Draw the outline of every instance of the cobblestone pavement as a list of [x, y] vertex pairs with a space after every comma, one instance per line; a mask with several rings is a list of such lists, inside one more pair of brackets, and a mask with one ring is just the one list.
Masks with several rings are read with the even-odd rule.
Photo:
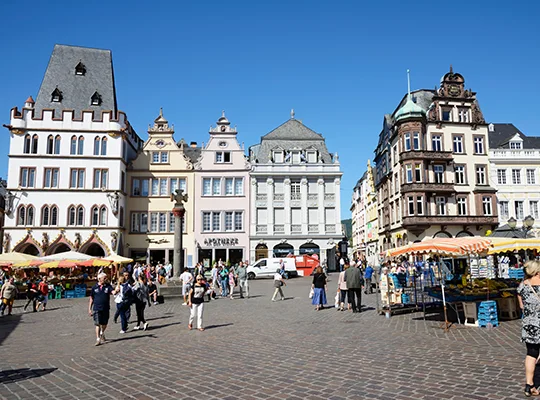
[[[13, 316], [0, 318], [0, 343], [3, 349], [0, 364], [0, 398], [7, 399], [240, 399], [492, 399], [522, 398], [524, 348], [519, 342], [520, 321], [503, 322], [498, 328], [488, 329], [458, 326], [445, 333], [431, 314], [425, 322], [422, 313], [400, 315], [387, 319], [375, 313], [375, 295], [364, 296], [365, 311], [360, 314], [338, 312], [333, 307], [316, 312], [308, 300], [309, 278], [290, 279], [284, 289], [287, 300], [270, 302], [273, 289], [271, 280], [251, 281], [251, 299], [221, 299], [205, 304], [205, 332], [187, 330], [188, 308], [178, 299], [167, 300], [165, 304], [151, 307], [146, 313], [151, 327], [146, 331], [130, 331], [125, 335], [119, 335], [120, 325], [111, 324], [107, 333], [109, 343], [95, 348], [92, 321], [87, 312], [87, 299], [49, 300], [50, 311], [35, 313], [22, 311], [22, 301], [17, 301]], [[334, 298], [337, 276], [333, 275], [329, 284], [329, 300]]]

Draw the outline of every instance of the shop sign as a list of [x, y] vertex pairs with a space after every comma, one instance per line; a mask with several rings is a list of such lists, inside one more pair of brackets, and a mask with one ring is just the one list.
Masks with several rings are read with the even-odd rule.
[[237, 238], [207, 238], [205, 239], [204, 240], [204, 245], [207, 246], [214, 247], [235, 246], [239, 244], [239, 239]]

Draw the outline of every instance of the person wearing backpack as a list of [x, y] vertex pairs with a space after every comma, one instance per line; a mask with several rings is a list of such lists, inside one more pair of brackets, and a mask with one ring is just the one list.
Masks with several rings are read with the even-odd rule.
[[135, 331], [140, 329], [147, 330], [148, 326], [148, 321], [147, 323], [144, 316], [144, 312], [147, 303], [150, 308], [151, 304], [147, 285], [146, 284], [147, 280], [145, 274], [140, 274], [138, 281], [133, 288], [135, 304], [137, 316], [137, 324], [134, 328]]

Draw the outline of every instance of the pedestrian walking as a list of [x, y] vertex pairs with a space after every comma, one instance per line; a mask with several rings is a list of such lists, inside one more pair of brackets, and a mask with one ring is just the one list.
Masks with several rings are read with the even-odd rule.
[[362, 284], [362, 278], [360, 269], [356, 267], [354, 261], [345, 272], [344, 276], [344, 280], [347, 285], [348, 296], [348, 300], [354, 313], [358, 313], [361, 312], [361, 306]]
[[110, 312], [110, 297], [114, 291], [111, 285], [106, 280], [107, 276], [104, 272], [98, 275], [98, 282], [93, 287], [90, 295], [88, 312], [91, 317], [93, 317], [96, 335], [96, 340], [95, 345], [97, 346], [105, 342], [106, 340], [104, 333], [105, 333], [108, 323]]
[[180, 280], [182, 281], [182, 293], [184, 301], [185, 302], [181, 305], [187, 305], [187, 297], [189, 293], [191, 286], [193, 282], [193, 277], [191, 273], [186, 269], [180, 276]]
[[518, 287], [517, 291], [519, 303], [523, 311], [521, 341], [525, 342], [527, 350], [525, 360], [525, 377], [526, 379], [524, 391], [525, 396], [537, 395], [538, 391], [534, 386], [534, 378], [536, 363], [540, 355], [540, 261], [528, 261], [525, 265], [525, 279]]
[[32, 302], [33, 308], [33, 312], [37, 312], [37, 299], [39, 294], [38, 287], [36, 283], [31, 281], [28, 282], [28, 286], [27, 297], [28, 301], [24, 307], [25, 312], [27, 308]]
[[236, 284], [235, 279], [234, 271], [232, 268], [229, 272], [228, 278], [230, 294], [230, 299], [233, 299], [233, 295]]
[[[347, 282], [345, 282], [345, 273], [349, 266], [347, 263], [344, 267], [344, 271], [339, 273], [338, 282], [338, 289], [337, 289], [340, 297], [340, 301], [338, 309], [338, 311], [344, 311], [345, 309], [345, 300], [347, 297], [348, 290], [347, 287]], [[349, 304], [348, 303], [348, 307], [350, 307], [350, 300], [348, 300]]]
[[145, 276], [142, 273], [139, 277], [138, 282], [133, 286], [135, 305], [137, 316], [137, 324], [134, 328], [134, 330], [147, 330], [148, 324], [145, 319], [144, 314], [145, 309], [147, 303], [150, 308], [151, 304], [147, 285], [146, 284], [147, 281]]
[[116, 310], [114, 318], [114, 322], [117, 322], [118, 317], [120, 317], [121, 323], [121, 334], [126, 333], [128, 329], [128, 323], [130, 315], [128, 315], [128, 311], [130, 311], [132, 296], [132, 292], [131, 287], [128, 282], [124, 276], [119, 278], [115, 291], [114, 296], [115, 294], [114, 301], [116, 305]]
[[240, 294], [240, 298], [244, 298], [245, 293], [245, 297], [249, 298], [249, 282], [247, 273], [247, 269], [244, 263], [241, 261], [236, 271], [239, 286]]
[[204, 331], [203, 322], [204, 300], [204, 296], [207, 290], [207, 286], [202, 275], [198, 275], [195, 283], [190, 290], [188, 298], [188, 304], [190, 308], [190, 316], [188, 325], [188, 329], [192, 330], [195, 317], [197, 320], [197, 329], [200, 331]]
[[0, 310], [1, 315], [5, 315], [4, 314], [6, 307], [8, 308], [8, 315], [12, 315], [12, 309], [15, 298], [18, 291], [17, 287], [14, 283], [14, 277], [10, 277], [2, 286], [0, 292], [1, 301]]
[[280, 272], [280, 268], [279, 267], [274, 275], [274, 285], [275, 289], [273, 294], [272, 301], [276, 301], [276, 297], [279, 292], [280, 295], [282, 300], [286, 299], [285, 298], [282, 288], [282, 286], [286, 285], [286, 284], [283, 277]]
[[368, 265], [365, 270], [364, 275], [364, 293], [367, 294], [372, 294], [372, 278], [374, 270], [373, 269], [370, 265]]
[[318, 266], [315, 270], [313, 277], [312, 284], [313, 293], [312, 304], [316, 306], [316, 311], [318, 311], [322, 308], [327, 304], [326, 294], [327, 286], [326, 277], [321, 266]]
[[48, 301], [49, 287], [46, 276], [45, 275], [40, 283], [39, 282], [38, 289], [38, 299], [37, 310], [39, 311], [40, 304], [42, 307], [42, 311], [46, 311], [46, 306]]
[[219, 274], [220, 279], [221, 283], [221, 293], [222, 297], [228, 297], [229, 293], [229, 284], [228, 280], [229, 276], [229, 272], [226, 266], [222, 264]]

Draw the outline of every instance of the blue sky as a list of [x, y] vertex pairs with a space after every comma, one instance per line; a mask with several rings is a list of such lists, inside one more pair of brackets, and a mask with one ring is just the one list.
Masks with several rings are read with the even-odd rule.
[[[407, 89], [406, 70], [411, 69], [411, 89], [434, 88], [451, 65], [466, 78], [466, 86], [476, 91], [485, 119], [490, 122], [512, 122], [528, 135], [540, 135], [540, 82], [538, 75], [540, 60], [540, 6], [538, 2], [462, 1], [445, 2], [423, 1], [284, 1], [140, 1], [82, 2], [58, 0], [47, 2], [35, 1], [0, 1], [0, 51], [0, 123], [8, 124], [10, 107], [21, 106], [28, 95], [36, 96], [53, 47], [55, 43], [112, 49], [119, 108], [124, 111], [139, 134], [145, 139], [147, 128], [163, 106], [166, 118], [176, 126], [176, 138], [199, 142], [208, 141], [208, 127], [216, 122], [223, 108], [232, 124], [238, 126], [239, 140], [248, 146], [259, 142], [261, 137], [288, 119], [291, 107], [307, 126], [324, 135], [330, 152], [338, 152], [344, 173], [342, 185], [342, 216], [348, 219], [352, 189], [373, 154], [384, 114], [392, 112]], [[6, 129], [0, 137], [0, 176], [7, 176], [9, 135]]]

